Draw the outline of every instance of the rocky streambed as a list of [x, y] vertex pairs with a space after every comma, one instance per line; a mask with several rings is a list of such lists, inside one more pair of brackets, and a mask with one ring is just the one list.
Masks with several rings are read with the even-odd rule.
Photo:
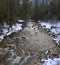
[[[17, 32], [15, 32], [10, 35], [5, 37], [0, 43], [0, 65], [41, 65], [45, 64], [46, 65], [46, 64], [45, 60], [48, 60], [48, 58], [52, 58], [51, 59], [55, 58], [59, 58], [60, 56], [60, 48], [54, 44], [53, 40], [51, 39], [53, 38], [52, 35], [48, 35], [44, 29], [37, 23], [33, 22], [28, 22], [26, 27], [23, 29]], [[44, 61], [45, 63], [43, 63]]]

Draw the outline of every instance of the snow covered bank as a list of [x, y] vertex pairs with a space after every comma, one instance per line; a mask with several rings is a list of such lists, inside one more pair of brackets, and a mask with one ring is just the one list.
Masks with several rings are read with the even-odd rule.
[[60, 35], [59, 35], [55, 38], [52, 39], [58, 44], [56, 45], [60, 45]]
[[11, 26], [13, 27], [9, 27], [9, 25], [5, 23], [4, 24], [2, 30], [2, 35], [0, 35], [0, 43], [2, 39], [3, 41], [4, 37], [4, 36], [8, 36], [15, 32], [19, 32], [17, 31], [22, 30], [22, 22], [23, 24], [24, 20], [18, 20], [18, 22], [14, 25]]
[[43, 59], [45, 60], [42, 59], [42, 61], [44, 61], [43, 65], [60, 65], [60, 58], [56, 58], [52, 59], [48, 58], [47, 60]]
[[47, 29], [51, 29], [51, 24], [49, 23], [42, 22], [41, 25], [42, 27]]
[[60, 21], [56, 22], [52, 22], [42, 21], [38, 21], [38, 22], [42, 27], [43, 29], [47, 29], [45, 30], [49, 32], [47, 33], [51, 32], [50, 33], [56, 37], [52, 39], [59, 45], [60, 39]]

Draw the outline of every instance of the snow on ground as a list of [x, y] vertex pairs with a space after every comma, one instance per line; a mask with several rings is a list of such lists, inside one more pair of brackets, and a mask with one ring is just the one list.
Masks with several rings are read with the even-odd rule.
[[3, 28], [2, 30], [4, 35], [6, 35], [7, 32], [8, 34], [8, 28]]
[[16, 22], [16, 26], [15, 31], [18, 32], [16, 31], [22, 30], [22, 24], [17, 24]]
[[50, 31], [51, 33], [55, 35], [59, 35], [60, 33], [60, 29], [56, 28], [52, 28]]
[[44, 64], [42, 65], [60, 65], [60, 58], [57, 58], [51, 59], [50, 58], [46, 60], [42, 60], [44, 61]]
[[52, 39], [55, 41], [56, 41], [57, 45], [60, 45], [60, 35], [59, 35], [55, 38]]
[[42, 22], [41, 25], [42, 27], [47, 29], [51, 29], [51, 24], [49, 23]]
[[[17, 23], [14, 25], [12, 25], [12, 28], [9, 28], [9, 25], [5, 23], [4, 24], [2, 29], [3, 33], [2, 31], [3, 35], [0, 35], [0, 43], [2, 39], [3, 41], [4, 36], [8, 36], [13, 33], [15, 32], [19, 32], [17, 31], [22, 30], [22, 23]], [[25, 20], [18, 20], [18, 22], [23, 22]]]

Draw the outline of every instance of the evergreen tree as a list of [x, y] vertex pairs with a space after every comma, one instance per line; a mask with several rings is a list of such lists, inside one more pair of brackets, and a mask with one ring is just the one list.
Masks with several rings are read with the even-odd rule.
[[5, 22], [5, 21], [10, 24], [16, 21], [18, 17], [18, 15], [19, 9], [18, 11], [19, 5], [19, 0], [0, 0], [0, 21]]
[[36, 22], [38, 19], [38, 13], [39, 15], [38, 8], [38, 0], [35, 0], [34, 12], [34, 16], [33, 17], [35, 20]]
[[31, 12], [32, 14], [31, 10], [32, 12], [31, 7], [31, 2], [28, 0], [23, 0], [22, 4], [20, 6], [20, 17], [25, 19], [30, 18], [31, 18]]

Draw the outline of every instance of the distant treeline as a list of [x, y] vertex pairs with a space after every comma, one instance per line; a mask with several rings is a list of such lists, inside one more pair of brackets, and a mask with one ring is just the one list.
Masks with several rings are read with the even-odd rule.
[[[33, 7], [32, 2], [33, 1], [27, 0], [22, 0], [22, 3], [21, 1], [20, 3], [21, 0], [0, 0], [0, 21], [1, 23], [6, 22], [9, 24], [15, 23], [18, 19], [25, 19], [25, 20], [29, 18], [36, 20], [42, 19], [40, 20], [46, 20], [50, 19], [50, 20], [54, 19], [59, 20], [60, 18], [60, 0], [52, 0], [49, 4], [45, 3], [47, 4], [42, 3], [44, 4], [40, 4], [39, 5], [38, 0], [35, 0], [35, 3]], [[45, 0], [41, 0], [43, 1]]]

